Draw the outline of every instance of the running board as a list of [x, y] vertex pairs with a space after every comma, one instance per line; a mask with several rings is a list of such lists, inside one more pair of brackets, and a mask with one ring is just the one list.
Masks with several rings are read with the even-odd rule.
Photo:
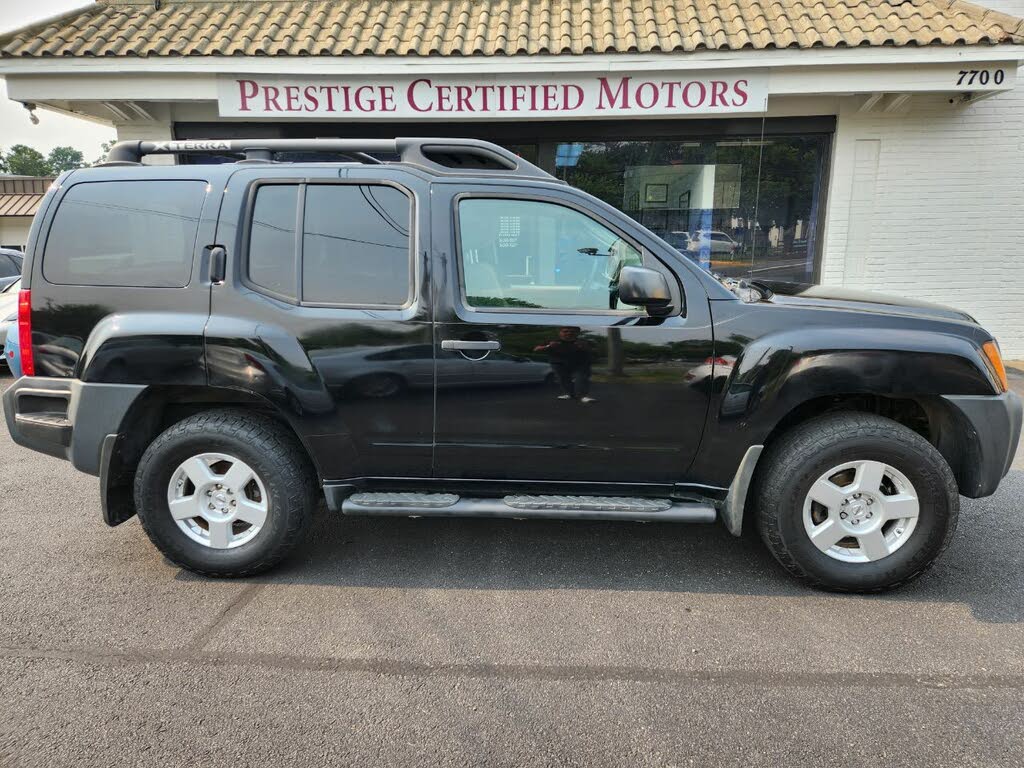
[[709, 504], [642, 498], [552, 495], [509, 495], [502, 498], [469, 498], [447, 493], [356, 493], [343, 500], [341, 512], [346, 515], [464, 517], [531, 518], [637, 521], [647, 522], [656, 521], [683, 523], [710, 523], [716, 520], [716, 509]]

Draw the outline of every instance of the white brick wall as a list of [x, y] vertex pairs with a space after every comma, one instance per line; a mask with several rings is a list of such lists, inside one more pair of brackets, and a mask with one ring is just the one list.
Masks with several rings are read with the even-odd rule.
[[[1016, 89], [968, 106], [950, 105], [948, 97], [915, 96], [904, 114], [858, 113], [863, 97], [843, 100], [837, 122], [823, 253], [822, 282], [876, 290], [949, 304], [971, 313], [997, 337], [1007, 358], [1024, 359], [1024, 70]], [[1024, 16], [1024, 0], [996, 3], [1000, 10]]]

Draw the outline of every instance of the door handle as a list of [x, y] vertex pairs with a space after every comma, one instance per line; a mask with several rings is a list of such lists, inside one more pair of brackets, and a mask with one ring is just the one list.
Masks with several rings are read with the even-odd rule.
[[501, 345], [499, 341], [487, 340], [450, 340], [442, 340], [441, 345], [442, 350], [477, 351], [490, 351], [499, 350]]
[[210, 280], [212, 284], [222, 284], [225, 278], [226, 252], [224, 247], [219, 245], [206, 246], [209, 252], [210, 258]]

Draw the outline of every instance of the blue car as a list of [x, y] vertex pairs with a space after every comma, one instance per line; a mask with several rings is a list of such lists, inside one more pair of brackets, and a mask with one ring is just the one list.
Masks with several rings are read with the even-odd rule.
[[15, 326], [12, 332], [8, 332], [3, 351], [3, 358], [7, 365], [13, 377], [17, 378], [22, 375], [20, 360], [20, 355], [17, 330]]

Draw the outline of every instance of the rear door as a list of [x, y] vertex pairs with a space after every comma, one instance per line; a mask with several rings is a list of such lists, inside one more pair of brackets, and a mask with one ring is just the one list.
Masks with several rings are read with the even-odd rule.
[[426, 228], [421, 215], [426, 186], [417, 178], [378, 167], [293, 166], [240, 169], [228, 181], [217, 239], [228, 251], [225, 282], [213, 287], [207, 341], [210, 381], [212, 385], [248, 389], [268, 399], [285, 413], [314, 456], [326, 482], [371, 477], [425, 477], [430, 475], [433, 433], [433, 370], [429, 294], [423, 290]]
[[[435, 475], [444, 478], [672, 484], [683, 481], [697, 449], [708, 405], [707, 388], [687, 377], [712, 355], [712, 337], [706, 295], [696, 279], [634, 237], [630, 221], [569, 191], [550, 188], [539, 194], [519, 185], [464, 188], [435, 183], [433, 195], [436, 310], [435, 349], [439, 383], [448, 368], [473, 370], [462, 386], [438, 387]], [[618, 270], [633, 263], [662, 271], [676, 292], [674, 310], [667, 317], [652, 317], [639, 308], [622, 305], [616, 294]]]

